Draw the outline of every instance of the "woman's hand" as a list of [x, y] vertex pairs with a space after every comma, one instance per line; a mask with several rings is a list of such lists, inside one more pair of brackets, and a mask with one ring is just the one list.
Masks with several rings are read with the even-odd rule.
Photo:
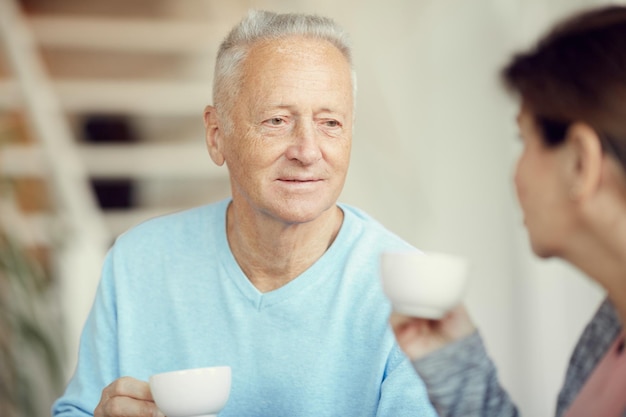
[[153, 400], [148, 382], [138, 380], [130, 377], [122, 377], [113, 382], [103, 390], [100, 402], [94, 411], [94, 417], [164, 417], [155, 404]]
[[410, 317], [392, 311], [389, 321], [400, 347], [411, 360], [419, 359], [436, 350], [452, 342], [467, 336], [474, 332], [475, 328], [466, 310], [463, 305], [459, 305], [448, 313], [440, 320]]

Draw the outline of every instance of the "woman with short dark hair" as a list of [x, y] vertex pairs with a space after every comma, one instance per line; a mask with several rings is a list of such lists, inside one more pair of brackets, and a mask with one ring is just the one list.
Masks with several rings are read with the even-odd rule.
[[[524, 148], [516, 167], [515, 185], [533, 251], [541, 258], [558, 257], [577, 267], [606, 290], [607, 298], [584, 331], [572, 355], [564, 384], [558, 399], [556, 415], [568, 417], [587, 416], [615, 417], [626, 416], [626, 359], [623, 327], [626, 322], [626, 6], [605, 6], [580, 13], [556, 25], [533, 49], [515, 56], [502, 72], [505, 85], [520, 98], [520, 109], [517, 120]], [[430, 399], [442, 417], [461, 416], [518, 416], [518, 411], [498, 382], [495, 367], [487, 355], [479, 335], [463, 307], [459, 307], [439, 321], [407, 317], [394, 313], [390, 320], [399, 343], [427, 385]]]

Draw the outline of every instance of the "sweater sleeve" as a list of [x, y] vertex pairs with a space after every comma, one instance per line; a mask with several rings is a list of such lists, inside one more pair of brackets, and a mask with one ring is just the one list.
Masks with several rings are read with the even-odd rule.
[[413, 362], [414, 368], [422, 378], [426, 386], [430, 400], [441, 417], [515, 417], [519, 415], [509, 396], [499, 383], [495, 366], [488, 356], [480, 335], [476, 332], [471, 335]]
[[78, 362], [74, 374], [70, 380], [63, 395], [54, 402], [52, 409], [52, 417], [91, 417], [100, 399], [103, 388], [118, 377], [118, 369], [115, 310], [114, 294], [115, 290], [112, 282], [113, 268], [112, 251], [110, 251], [104, 263], [102, 278], [99, 284], [94, 302], [81, 335]]
[[428, 398], [426, 390], [423, 383], [414, 372], [408, 359], [396, 344], [390, 354], [388, 370], [381, 386], [381, 392], [376, 417], [412, 417], [416, 416], [423, 417], [436, 417], [437, 415]]

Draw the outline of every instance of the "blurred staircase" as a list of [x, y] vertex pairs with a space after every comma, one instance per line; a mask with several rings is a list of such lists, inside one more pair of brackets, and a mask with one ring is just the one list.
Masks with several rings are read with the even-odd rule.
[[[113, 236], [145, 218], [223, 196], [228, 193], [225, 170], [217, 168], [210, 160], [204, 146], [201, 114], [205, 105], [211, 102], [211, 82], [213, 58], [218, 44], [228, 29], [244, 13], [245, 5], [229, 2], [228, 13], [223, 12], [224, 6], [216, 1], [112, 1], [105, 8], [96, 1], [29, 0], [21, 3], [27, 27], [34, 37], [38, 53], [49, 79], [50, 88], [57, 98], [73, 137], [77, 152], [91, 178], [125, 178], [136, 182], [135, 206], [128, 210], [112, 210], [104, 213], [108, 231]], [[85, 140], [81, 127], [89, 117], [104, 115], [126, 119], [139, 138], [131, 145], [111, 138], [111, 143], [92, 144]], [[35, 146], [11, 146], [4, 149], [0, 166], [4, 174], [37, 176], [46, 174], [43, 151]], [[23, 93], [11, 73], [11, 62], [4, 62], [5, 71], [0, 81], [0, 110], [21, 110], [25, 103]]]
[[[94, 0], [0, 0], [0, 117], [13, 121], [22, 121], [32, 140], [6, 140], [0, 143], [0, 178], [28, 184], [31, 196], [46, 192], [50, 201], [25, 211], [22, 204], [14, 205], [13, 215], [20, 214], [21, 237], [25, 244], [52, 249], [51, 264], [56, 272], [65, 302], [70, 363], [67, 370], [73, 367], [78, 334], [90, 305], [104, 254], [115, 236], [147, 218], [223, 198], [230, 193], [226, 169], [213, 165], [205, 148], [202, 112], [205, 105], [211, 103], [211, 83], [214, 57], [219, 43], [230, 27], [240, 19], [248, 5], [244, 2], [209, 0], [113, 0], [105, 2]], [[100, 126], [99, 133], [94, 134], [94, 126]]]

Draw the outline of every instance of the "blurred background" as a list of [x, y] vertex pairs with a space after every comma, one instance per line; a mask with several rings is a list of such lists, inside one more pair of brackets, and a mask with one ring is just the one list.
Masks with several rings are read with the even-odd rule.
[[357, 115], [351, 171], [341, 200], [365, 209], [389, 228], [423, 250], [445, 251], [469, 257], [472, 267], [467, 304], [500, 371], [501, 380], [526, 416], [551, 416], [573, 344], [603, 297], [601, 289], [559, 261], [539, 261], [531, 254], [512, 186], [511, 176], [520, 148], [515, 125], [516, 102], [501, 89], [497, 73], [513, 52], [530, 45], [553, 21], [578, 9], [610, 2], [589, 0], [359, 0], [108, 0], [0, 0], [0, 373], [0, 413], [3, 417], [48, 415], [51, 402], [61, 391], [74, 368], [80, 331], [91, 304], [105, 251], [118, 234], [146, 218], [221, 199], [229, 194], [226, 171], [213, 165], [205, 149], [201, 110], [210, 103], [213, 60], [220, 41], [249, 8], [311, 12], [331, 16], [351, 33], [358, 79]]

